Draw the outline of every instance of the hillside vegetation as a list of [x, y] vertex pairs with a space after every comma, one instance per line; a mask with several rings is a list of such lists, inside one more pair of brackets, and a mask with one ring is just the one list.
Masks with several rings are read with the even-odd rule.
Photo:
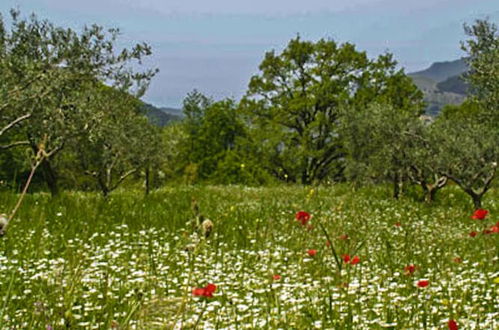
[[158, 126], [163, 127], [167, 125], [182, 120], [182, 113], [180, 110], [169, 108], [158, 108], [150, 104], [144, 103], [143, 110], [145, 114], [153, 124]]

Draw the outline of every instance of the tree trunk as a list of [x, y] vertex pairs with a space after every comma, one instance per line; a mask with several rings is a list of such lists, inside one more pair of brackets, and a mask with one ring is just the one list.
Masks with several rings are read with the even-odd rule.
[[475, 210], [478, 209], [482, 208], [482, 204], [481, 200], [486, 191], [487, 190], [483, 190], [479, 193], [476, 193], [472, 188], [468, 187], [464, 189], [463, 189], [472, 199]]
[[309, 175], [307, 170], [304, 170], [302, 173], [301, 179], [301, 183], [304, 185], [308, 185], [310, 184], [310, 180]]
[[430, 204], [434, 202], [436, 194], [440, 187], [438, 185], [434, 185], [427, 183], [423, 181], [420, 184], [423, 190], [425, 202]]
[[467, 194], [472, 198], [473, 203], [475, 210], [481, 208], [482, 204], [481, 200], [483, 196], [488, 190], [492, 181], [495, 176], [495, 169], [491, 176], [487, 179], [484, 185], [478, 193], [470, 186], [465, 185], [464, 183], [457, 178], [452, 176], [447, 175], [451, 179]]
[[145, 170], [145, 193], [147, 196], [150, 192], [150, 169], [148, 165]]
[[393, 198], [398, 199], [399, 199], [400, 195], [400, 178], [398, 174], [394, 174], [392, 179], [393, 183]]
[[423, 194], [425, 202], [430, 203], [433, 201], [432, 198], [432, 196], [430, 196], [430, 190], [428, 186], [429, 185], [425, 183], [427, 182], [421, 182], [419, 183], [423, 191]]
[[49, 160], [47, 159], [46, 159], [42, 161], [41, 166], [42, 172], [45, 180], [52, 196], [53, 197], [58, 195], [59, 194], [59, 190], [56, 173], [55, 172], [52, 167]]
[[101, 177], [100, 173], [99, 176], [97, 178], [98, 183], [104, 198], [107, 198], [110, 192], [110, 190], [108, 186], [106, 185], [105, 180]]
[[426, 202], [431, 204], [432, 203], [435, 201], [435, 197], [438, 190], [438, 187], [436, 186], [431, 186], [430, 188], [429, 186], [426, 192], [426, 196], [425, 200]]
[[471, 195], [471, 197], [472, 197], [475, 210], [478, 209], [479, 209], [483, 206], [482, 205], [481, 201], [482, 195], [476, 194]]

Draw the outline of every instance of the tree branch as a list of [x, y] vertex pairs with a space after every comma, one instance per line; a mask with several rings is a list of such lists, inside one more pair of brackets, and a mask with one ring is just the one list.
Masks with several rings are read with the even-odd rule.
[[115, 190], [119, 185], [120, 184], [129, 176], [133, 174], [139, 170], [136, 168], [131, 170], [130, 170], [121, 176], [114, 185], [109, 188], [110, 191]]
[[26, 114], [20, 117], [19, 117], [10, 123], [3, 127], [0, 131], [0, 136], [1, 136], [10, 129], [19, 123], [30, 118], [31, 116], [31, 114]]
[[18, 141], [5, 145], [1, 145], [0, 148], [2, 150], [6, 150], [14, 147], [26, 145], [30, 145], [30, 142], [28, 141]]

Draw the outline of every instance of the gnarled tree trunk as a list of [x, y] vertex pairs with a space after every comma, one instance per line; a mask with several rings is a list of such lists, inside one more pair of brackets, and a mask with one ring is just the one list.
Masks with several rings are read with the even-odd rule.
[[41, 167], [43, 175], [51, 194], [53, 197], [58, 195], [59, 193], [59, 188], [58, 183], [57, 176], [49, 160], [45, 159], [41, 164]]

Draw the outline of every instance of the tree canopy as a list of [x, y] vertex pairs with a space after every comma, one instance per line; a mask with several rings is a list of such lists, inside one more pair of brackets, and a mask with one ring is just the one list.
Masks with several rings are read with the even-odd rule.
[[471, 26], [465, 25], [465, 32], [470, 38], [462, 43], [462, 48], [467, 54], [467, 60], [470, 70], [464, 77], [470, 85], [474, 95], [473, 101], [481, 105], [483, 108], [481, 119], [490, 122], [495, 123], [495, 128], [499, 130], [499, 108], [499, 33], [496, 25], [487, 20], [478, 20]]
[[138, 44], [129, 49], [116, 50], [116, 41], [120, 31], [114, 29], [106, 30], [96, 25], [85, 27], [80, 33], [68, 28], [58, 27], [46, 20], [40, 20], [34, 14], [27, 19], [23, 19], [18, 11], [12, 9], [10, 30], [0, 19], [0, 115], [0, 136], [4, 148], [25, 146], [36, 155], [42, 146], [45, 156], [41, 165], [45, 181], [53, 194], [57, 194], [58, 189], [56, 172], [53, 165], [54, 158], [69, 144], [100, 124], [100, 116], [102, 112], [95, 109], [93, 98], [98, 97], [103, 84], [107, 84], [118, 91], [139, 97], [143, 94], [156, 70], [135, 71], [131, 65], [133, 61], [139, 61], [152, 53], [148, 44]]
[[345, 152], [343, 145], [342, 138], [338, 131], [340, 109], [362, 107], [374, 102], [388, 104], [401, 111], [420, 113], [422, 109], [422, 94], [402, 70], [396, 70], [396, 63], [390, 54], [384, 54], [375, 59], [369, 59], [366, 53], [356, 50], [352, 43], [338, 44], [332, 40], [321, 40], [317, 42], [303, 41], [299, 36], [289, 42], [287, 47], [279, 55], [274, 51], [267, 52], [259, 68], [261, 73], [251, 78], [248, 91], [242, 102], [243, 110], [258, 144], [266, 157], [267, 166], [273, 169], [276, 176], [305, 184], [343, 177]]

